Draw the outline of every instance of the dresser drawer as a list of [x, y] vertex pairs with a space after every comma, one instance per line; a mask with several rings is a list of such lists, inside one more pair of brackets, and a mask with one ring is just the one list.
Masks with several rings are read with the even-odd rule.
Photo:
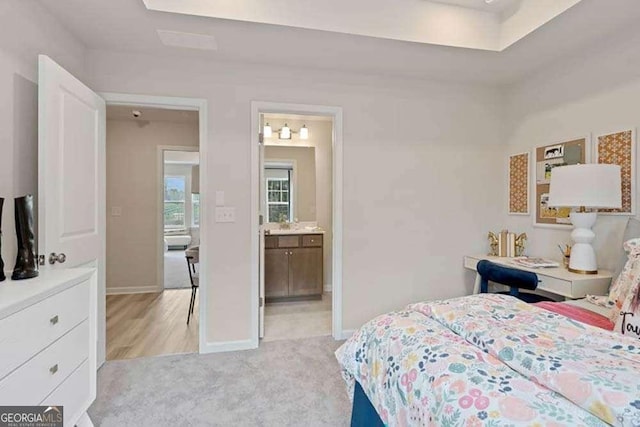
[[302, 246], [305, 247], [322, 247], [323, 241], [323, 236], [321, 235], [303, 235], [302, 238]]
[[43, 401], [38, 404], [42, 406], [64, 406], [64, 425], [73, 425], [82, 414], [92, 398], [90, 370], [88, 361], [85, 361], [48, 396]]
[[278, 246], [278, 237], [272, 236], [265, 236], [265, 247], [266, 249], [270, 249], [277, 248]]
[[572, 282], [567, 280], [563, 280], [556, 278], [539, 274], [538, 275], [539, 282], [538, 285], [538, 289], [543, 290], [559, 295], [567, 297], [572, 297]]
[[290, 248], [299, 247], [299, 236], [297, 235], [293, 235], [291, 236], [278, 236], [278, 248]]
[[19, 368], [0, 381], [0, 401], [4, 405], [36, 405], [49, 394], [83, 362], [89, 357], [89, 325], [87, 319]]
[[82, 321], [88, 318], [90, 301], [89, 292], [89, 282], [85, 281], [26, 308], [12, 315], [0, 320], [0, 379], [28, 360], [39, 351], [46, 347]]

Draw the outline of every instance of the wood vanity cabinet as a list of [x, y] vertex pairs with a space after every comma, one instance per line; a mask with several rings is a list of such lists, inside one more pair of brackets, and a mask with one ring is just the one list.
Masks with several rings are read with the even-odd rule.
[[289, 235], [265, 236], [265, 298], [275, 298], [300, 297], [321, 295], [323, 291], [323, 234], [303, 234], [301, 235]]

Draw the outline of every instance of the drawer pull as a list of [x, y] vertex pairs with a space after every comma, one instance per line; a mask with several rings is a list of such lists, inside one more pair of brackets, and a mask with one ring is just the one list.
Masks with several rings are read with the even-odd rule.
[[59, 321], [59, 317], [60, 316], [56, 315], [50, 319], [51, 326], [52, 325], [56, 325]]
[[51, 374], [52, 375], [56, 374], [58, 370], [58, 364], [57, 364], [53, 365], [53, 366], [49, 368], [49, 371]]

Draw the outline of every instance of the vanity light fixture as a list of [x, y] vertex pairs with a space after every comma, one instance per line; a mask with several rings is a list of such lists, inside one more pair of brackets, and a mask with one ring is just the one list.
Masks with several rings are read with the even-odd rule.
[[279, 139], [284, 140], [290, 140], [291, 138], [291, 129], [287, 126], [289, 125], [285, 123], [285, 125], [280, 129], [279, 134]]
[[263, 136], [266, 138], [270, 138], [272, 135], [272, 129], [269, 123], [266, 123], [263, 128]]
[[303, 125], [299, 132], [300, 139], [305, 140], [307, 140], [309, 137], [309, 131], [305, 124]]

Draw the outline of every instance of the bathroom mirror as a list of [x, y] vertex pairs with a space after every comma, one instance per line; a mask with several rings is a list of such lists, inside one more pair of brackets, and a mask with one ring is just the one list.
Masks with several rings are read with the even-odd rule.
[[316, 221], [316, 172], [315, 147], [287, 146], [266, 145], [264, 153], [264, 172], [266, 191], [265, 196], [265, 210], [266, 215], [265, 222], [271, 223], [284, 221], [288, 222], [299, 221]]

